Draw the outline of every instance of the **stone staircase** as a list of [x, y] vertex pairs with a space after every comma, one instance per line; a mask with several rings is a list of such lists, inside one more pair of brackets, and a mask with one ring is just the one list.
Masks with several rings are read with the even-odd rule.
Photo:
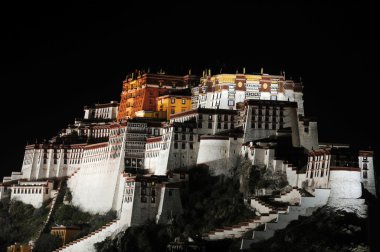
[[114, 234], [118, 233], [123, 230], [123, 225], [122, 227], [121, 222], [119, 219], [115, 219], [98, 229], [85, 236], [71, 242], [56, 250], [54, 251], [57, 252], [78, 252], [76, 251], [85, 252], [91, 252], [95, 251], [95, 249], [94, 244], [103, 241], [108, 237], [112, 236]]
[[[202, 235], [202, 238], [206, 240], [216, 240], [230, 238], [240, 238], [249, 231], [253, 231], [252, 238], [248, 239], [242, 238], [241, 249], [247, 249], [253, 243], [268, 239], [274, 235], [275, 231], [286, 228], [286, 227], [291, 221], [296, 220], [301, 216], [309, 216], [320, 206], [324, 204], [325, 200], [318, 199], [305, 191], [296, 187], [292, 187], [292, 188], [277, 195], [271, 195], [255, 197], [251, 198], [249, 204], [250, 208], [255, 209], [257, 215], [253, 218], [232, 226], [214, 230]], [[260, 226], [260, 230], [256, 229]]]
[[288, 225], [291, 221], [298, 220], [299, 216], [309, 216], [319, 207], [325, 204], [326, 199], [322, 200], [294, 186], [292, 189], [279, 195], [272, 197], [267, 198], [268, 201], [263, 201], [262, 199], [258, 199], [254, 198], [251, 202], [252, 207], [255, 207], [257, 211], [267, 211], [276, 207], [274, 206], [277, 202], [286, 203], [288, 204], [287, 211], [279, 212], [278, 218], [274, 221], [264, 223], [264, 227], [263, 230], [256, 230], [254, 231], [251, 239], [242, 239], [241, 245], [241, 249], [248, 249], [252, 243], [259, 242], [270, 238], [274, 235], [275, 231], [283, 229]]
[[40, 237], [42, 233], [47, 232], [47, 228], [49, 227], [51, 221], [51, 217], [52, 215], [55, 211], [57, 207], [63, 200], [67, 186], [67, 182], [66, 178], [62, 178], [59, 182], [57, 189], [53, 194], [51, 205], [49, 212], [45, 221], [42, 227], [37, 233], [36, 236], [30, 242], [34, 244]]
[[216, 240], [230, 238], [240, 238], [247, 232], [256, 228], [264, 223], [277, 219], [278, 215], [275, 211], [270, 213], [265, 213], [260, 216], [256, 216], [253, 218], [239, 223], [239, 224], [228, 227], [224, 227], [220, 229], [216, 229], [207, 233], [202, 235], [203, 240]]

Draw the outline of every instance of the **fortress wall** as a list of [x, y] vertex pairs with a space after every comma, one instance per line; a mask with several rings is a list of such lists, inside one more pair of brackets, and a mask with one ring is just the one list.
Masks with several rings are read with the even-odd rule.
[[169, 220], [175, 216], [175, 215], [182, 214], [183, 211], [181, 201], [180, 193], [180, 189], [178, 188], [172, 188], [168, 186], [163, 186], [161, 189], [159, 207], [158, 205], [158, 210], [156, 218], [157, 223], [167, 224]]
[[93, 213], [105, 213], [112, 209], [115, 192], [119, 180], [119, 176], [123, 169], [120, 166], [120, 159], [109, 160], [82, 167], [77, 174], [74, 174], [75, 182], [70, 180], [69, 178], [68, 185], [72, 193], [72, 201], [74, 205], [80, 207], [82, 210]]
[[215, 176], [222, 174], [229, 176], [231, 175], [231, 168], [236, 167], [240, 151], [241, 145], [241, 139], [233, 140], [233, 138], [216, 136], [208, 136], [201, 139], [200, 144], [197, 161], [197, 164], [204, 164], [208, 165], [210, 169], [210, 173]]
[[331, 189], [330, 198], [351, 199], [356, 199], [361, 197], [362, 193], [360, 177], [360, 173], [359, 169], [354, 168], [346, 167], [342, 167], [341, 169], [337, 169], [331, 166], [330, 173], [329, 186]]

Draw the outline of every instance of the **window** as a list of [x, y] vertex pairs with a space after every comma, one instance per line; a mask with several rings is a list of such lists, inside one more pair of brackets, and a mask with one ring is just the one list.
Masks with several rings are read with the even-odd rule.
[[178, 140], [178, 134], [175, 134], [174, 136], [174, 140]]
[[366, 170], [367, 170], [367, 163], [363, 163], [363, 169]]
[[173, 192], [172, 193], [172, 189], [169, 189], [169, 194], [168, 192], [169, 196], [172, 196]]
[[309, 128], [308, 127], [304, 127], [304, 132], [307, 133], [309, 132]]
[[175, 104], [175, 98], [171, 98], [171, 104]]
[[186, 140], [186, 135], [184, 134], [182, 134], [182, 140]]
[[155, 203], [156, 198], [155, 197], [151, 197], [151, 203]]
[[182, 99], [182, 104], [186, 104], [186, 99]]
[[177, 149], [178, 149], [178, 143], [176, 141], [174, 144], [174, 148]]
[[147, 201], [147, 198], [144, 196], [141, 197], [141, 202], [144, 203], [148, 202]]
[[[156, 195], [156, 191], [157, 190], [153, 189], [151, 191], [151, 196], [155, 196]], [[153, 183], [152, 184], [153, 186]]]
[[368, 177], [367, 171], [365, 169], [363, 172], [363, 179], [367, 179]]
[[175, 114], [175, 107], [171, 107], [171, 114]]
[[146, 195], [146, 188], [141, 188], [141, 195]]
[[234, 101], [233, 100], [229, 100], [228, 102], [228, 106], [234, 106]]
[[212, 116], [211, 113], [208, 117], [208, 120], [212, 120]]
[[198, 128], [202, 128], [202, 122], [200, 120], [198, 123]]
[[201, 114], [199, 114], [199, 120], [202, 120], [203, 119], [203, 115]]
[[224, 123], [224, 129], [228, 129], [228, 123]]
[[208, 128], [211, 129], [212, 129], [212, 123], [210, 121], [208, 124]]
[[190, 141], [193, 141], [193, 135], [190, 135], [189, 138]]
[[186, 143], [182, 143], [182, 147], [181, 145], [182, 149], [186, 149]]
[[217, 128], [220, 129], [221, 129], [221, 123], [219, 121], [217, 124]]
[[251, 122], [251, 128], [253, 128], [254, 130], [255, 126], [255, 122]]
[[224, 115], [224, 120], [227, 121], [228, 121], [228, 115]]

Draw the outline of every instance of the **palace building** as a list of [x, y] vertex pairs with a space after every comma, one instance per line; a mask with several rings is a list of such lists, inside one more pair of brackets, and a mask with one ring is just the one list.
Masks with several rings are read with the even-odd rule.
[[[292, 199], [285, 198], [293, 203], [301, 200], [293, 195], [300, 197], [299, 189], [310, 197], [303, 200], [304, 204], [310, 204], [311, 198], [320, 205], [343, 206], [349, 204], [363, 205], [362, 189], [376, 196], [374, 153], [370, 150], [355, 150], [345, 145], [323, 145], [318, 142], [318, 125], [316, 119], [304, 117], [303, 94], [303, 84], [286, 79], [284, 75], [254, 74], [205, 74], [200, 78], [194, 75], [178, 76], [163, 74], [140, 73], [129, 76], [123, 83], [120, 103], [113, 101], [84, 107], [84, 117], [77, 119], [48, 140], [26, 146], [21, 171], [12, 172], [11, 176], [4, 177], [0, 187], [0, 199], [8, 198], [30, 204], [37, 208], [50, 199], [56, 200], [62, 188], [52, 181], [59, 179], [66, 180], [71, 196], [70, 204], [93, 214], [103, 214], [111, 210], [117, 211], [117, 219], [101, 229], [79, 240], [68, 243], [59, 251], [94, 251], [94, 244], [122, 231], [131, 226], [140, 225], [150, 218], [159, 223], [167, 223], [182, 212], [179, 183], [188, 179], [188, 171], [195, 167], [207, 169], [211, 175], [235, 176], [240, 160], [245, 159], [253, 165], [262, 169], [283, 174], [292, 190]], [[52, 232], [63, 237], [64, 233], [60, 228], [55, 228]], [[266, 206], [259, 206], [259, 202], [252, 200], [254, 207], [268, 210]], [[269, 213], [260, 218], [261, 224], [268, 220]], [[260, 194], [268, 196], [272, 192], [263, 190]], [[215, 232], [208, 237], [220, 237]], [[279, 213], [270, 211], [273, 216]]]

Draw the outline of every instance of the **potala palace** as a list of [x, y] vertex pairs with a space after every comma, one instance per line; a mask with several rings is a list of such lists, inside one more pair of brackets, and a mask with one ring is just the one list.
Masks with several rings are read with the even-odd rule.
[[241, 237], [243, 233], [265, 224], [265, 230], [254, 232], [252, 239], [242, 239], [242, 248], [253, 242], [266, 239], [300, 215], [309, 215], [318, 207], [328, 205], [338, 208], [350, 209], [362, 215], [366, 215], [366, 207], [361, 197], [363, 188], [376, 196], [374, 163], [372, 150], [356, 150], [345, 144], [318, 143], [317, 120], [304, 116], [303, 85], [286, 79], [284, 75], [252, 74], [241, 73], [212, 75], [210, 71], [204, 71], [202, 78], [192, 75], [178, 76], [137, 72], [128, 76], [123, 83], [120, 102], [116, 101], [84, 107], [84, 118], [78, 118], [49, 140], [27, 145], [21, 171], [15, 171], [0, 184], [0, 197], [24, 202], [38, 208], [47, 200], [52, 200], [54, 208], [55, 199], [62, 189], [56, 178], [64, 178], [72, 196], [71, 203], [86, 212], [103, 214], [110, 210], [116, 211], [117, 219], [99, 230], [65, 245], [58, 251], [95, 251], [94, 244], [120, 232], [131, 226], [140, 225], [148, 219], [153, 219], [158, 223], [167, 223], [173, 215], [182, 214], [182, 207], [178, 183], [188, 179], [187, 171], [195, 167], [202, 167], [214, 176], [220, 175], [231, 176], [243, 158], [255, 165], [285, 174], [289, 185], [288, 190], [270, 200], [284, 203], [285, 207], [277, 207], [259, 198], [273, 193], [269, 190], [262, 190], [246, 198], [247, 206], [256, 210], [256, 218], [204, 234], [202, 239], [209, 240]]

